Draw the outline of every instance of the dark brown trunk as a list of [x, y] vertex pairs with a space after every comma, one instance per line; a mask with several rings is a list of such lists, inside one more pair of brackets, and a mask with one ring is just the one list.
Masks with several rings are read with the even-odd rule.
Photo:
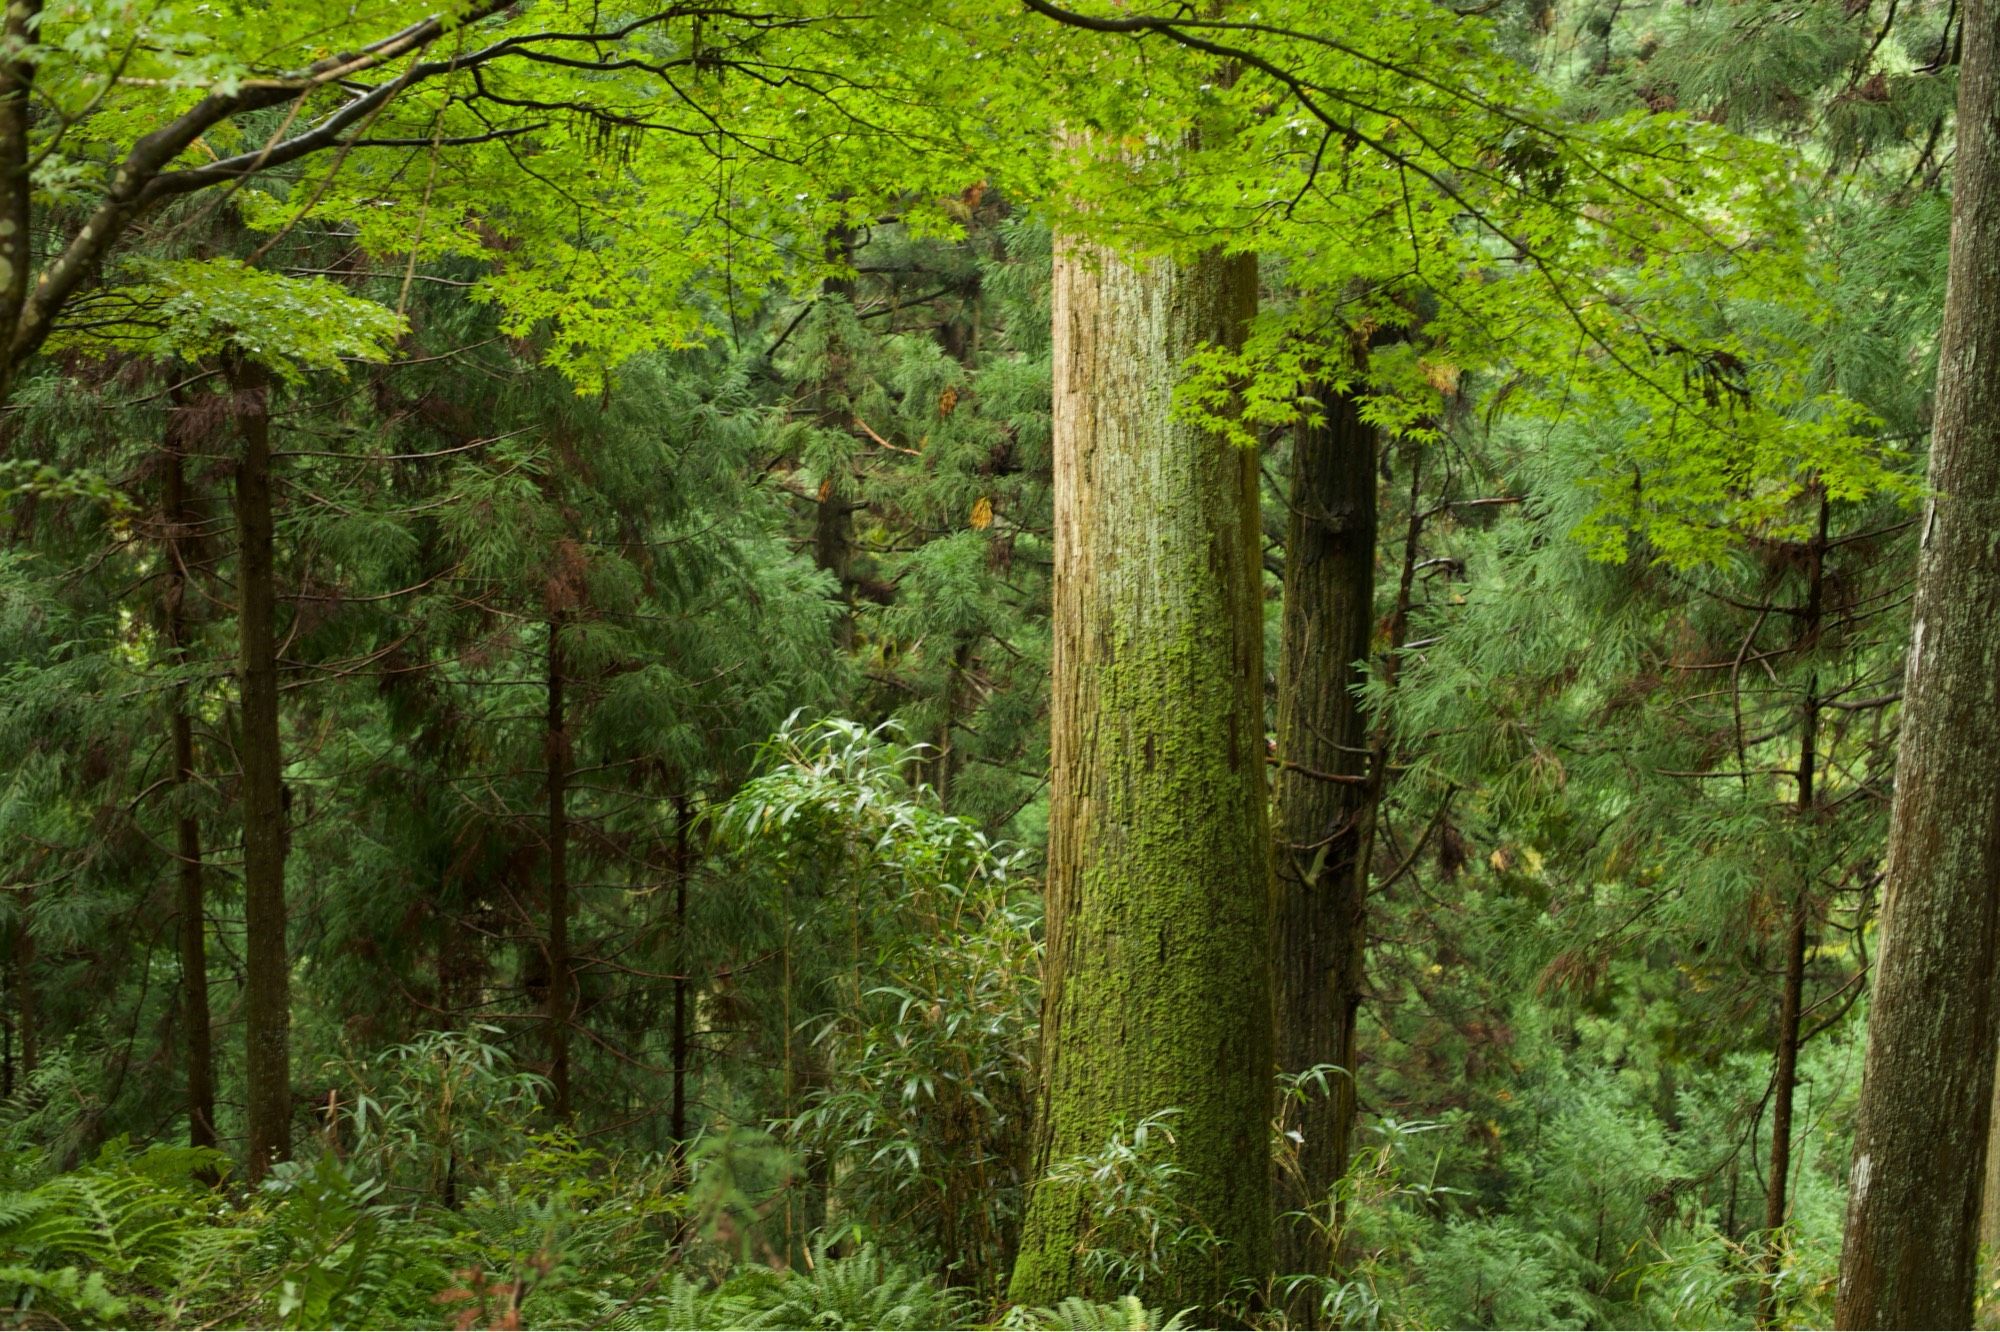
[[[853, 560], [852, 515], [856, 505], [847, 495], [847, 477], [831, 470], [823, 479], [817, 497], [814, 550], [815, 566], [833, 575], [841, 608], [834, 625], [835, 645], [846, 650], [853, 646], [855, 633], [852, 564]], [[847, 401], [846, 374], [850, 352], [847, 348], [829, 348], [827, 371], [814, 389], [819, 427], [844, 434], [853, 431], [852, 410]], [[820, 300], [828, 310], [836, 304], [851, 306], [854, 293], [852, 278], [837, 276], [823, 279]], [[844, 265], [851, 265], [857, 235], [852, 229], [837, 228], [829, 238], [829, 252]]]
[[[1779, 1316], [1777, 1279], [1784, 1257], [1783, 1227], [1787, 1219], [1802, 1005], [1812, 909], [1812, 883], [1808, 872], [1795, 887], [1787, 935], [1773, 1086], [1773, 1114], [1765, 1220], [1766, 1248], [1759, 1317], [1761, 1326], [1775, 1326]], [[1816, 674], [1809, 679], [1802, 705], [1799, 762], [1796, 772], [1799, 817], [1809, 822], [1815, 818], [1817, 743], [1820, 707]], [[1808, 587], [1799, 640], [1808, 651], [1817, 646], [1824, 594], [1824, 569], [1830, 506], [1824, 498], [1820, 499], [1817, 535], [1808, 543]]]
[[546, 747], [546, 832], [548, 847], [547, 934], [548, 974], [546, 1021], [550, 1066], [550, 1106], [557, 1119], [568, 1119], [572, 1110], [570, 1066], [570, 1027], [574, 1017], [574, 980], [569, 940], [570, 889], [567, 870], [568, 835], [566, 799], [570, 756], [565, 713], [565, 677], [562, 644], [562, 616], [552, 616], [548, 628]]
[[39, 1036], [34, 972], [36, 960], [36, 945], [32, 930], [34, 892], [31, 887], [22, 889], [18, 904], [17, 921], [13, 932], [11, 974], [14, 1004], [14, 1025], [18, 1048], [17, 1057], [19, 1079], [25, 1082], [37, 1069]]
[[1363, 904], [1366, 882], [1358, 862], [1367, 777], [1367, 728], [1353, 687], [1360, 681], [1374, 627], [1373, 599], [1377, 501], [1376, 440], [1353, 399], [1328, 387], [1326, 418], [1295, 431], [1278, 679], [1274, 827], [1275, 900], [1274, 937], [1278, 1068], [1291, 1075], [1330, 1065], [1338, 1071], [1301, 1087], [1302, 1096], [1283, 1108], [1292, 1147], [1277, 1180], [1279, 1273], [1326, 1273], [1331, 1269], [1329, 1200], [1345, 1169], [1354, 1108], [1355, 1016], [1360, 1000], [1364, 951]]
[[1974, 1310], [1980, 1193], [1993, 1091], [1996, 891], [2000, 873], [2000, 657], [2000, 544], [1994, 540], [1994, 513], [2000, 510], [2000, 122], [2000, 8], [1991, 0], [1968, 0], [1964, 8], [1950, 258], [1928, 479], [1931, 498], [1922, 517], [1911, 643], [1906, 666], [1881, 922], [1835, 1319], [1840, 1328], [1970, 1327]]
[[[1358, 1057], [1357, 1022], [1365, 991], [1366, 906], [1384, 795], [1389, 782], [1392, 753], [1391, 719], [1386, 712], [1370, 720], [1365, 782], [1355, 816], [1360, 831], [1354, 857], [1353, 895], [1356, 904], [1346, 968], [1335, 979], [1343, 1023], [1342, 1048], [1350, 1062]], [[1379, 678], [1384, 698], [1393, 690], [1399, 677], [1414, 599], [1415, 578], [1427, 514], [1422, 508], [1422, 453], [1411, 453], [1408, 510], [1396, 594], [1389, 618], [1386, 641], [1379, 665]], [[1353, 1105], [1350, 1099], [1341, 1122], [1343, 1135], [1352, 1135]], [[1352, 1078], [1344, 1080], [1352, 1098]]]
[[936, 752], [933, 763], [934, 787], [940, 806], [949, 809], [958, 762], [954, 735], [958, 724], [961, 699], [974, 652], [974, 640], [968, 637], [957, 644], [947, 662], [942, 699], [942, 715]]
[[673, 984], [672, 1051], [673, 1071], [670, 1130], [677, 1159], [684, 1156], [689, 1138], [687, 1099], [691, 1037], [690, 1024], [690, 977], [691, 954], [687, 940], [689, 883], [692, 871], [689, 821], [691, 808], [686, 797], [675, 797], [674, 873], [675, 973]]
[[276, 649], [274, 538], [270, 466], [270, 391], [267, 372], [246, 358], [232, 355], [228, 367], [232, 409], [243, 450], [236, 472], [241, 737], [240, 752], [244, 860], [247, 1177], [254, 1183], [290, 1151], [291, 1088], [289, 1078], [289, 975], [285, 884], [286, 832]]
[[[34, 261], [31, 125], [33, 118], [31, 99], [42, 5], [40, 0], [11, 0], [0, 23], [0, 38], [11, 58], [0, 62], [0, 337], [12, 340], [25, 305]], [[13, 378], [11, 365], [0, 371], [0, 401], [8, 395]]]
[[[214, 1119], [214, 1075], [205, 936], [204, 868], [199, 823], [195, 808], [195, 757], [188, 685], [178, 684], [170, 724], [175, 771], [177, 919], [181, 990], [181, 1016], [186, 1034], [185, 1064], [190, 1145], [204, 1149], [218, 1145]], [[191, 626], [188, 608], [190, 549], [194, 518], [186, 487], [184, 443], [177, 420], [169, 426], [165, 481], [166, 559], [168, 563], [165, 614], [168, 653], [176, 667], [184, 670], [189, 662]]]

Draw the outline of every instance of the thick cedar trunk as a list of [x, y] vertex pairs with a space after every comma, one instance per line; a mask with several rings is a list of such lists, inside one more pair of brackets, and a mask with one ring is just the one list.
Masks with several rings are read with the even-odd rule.
[[[1361, 420], [1355, 400], [1328, 389], [1325, 420], [1300, 426], [1295, 436], [1278, 678], [1273, 860], [1276, 883], [1273, 944], [1279, 1070], [1292, 1074], [1327, 1064], [1337, 1067], [1322, 1094], [1309, 1085], [1305, 1099], [1285, 1107], [1286, 1127], [1297, 1134], [1291, 1160], [1278, 1177], [1277, 1271], [1326, 1273], [1333, 1258], [1327, 1247], [1328, 1198], [1345, 1169], [1354, 1110], [1355, 1018], [1361, 997], [1366, 879], [1358, 860], [1367, 767], [1365, 718], [1353, 691], [1372, 638], [1377, 479], [1374, 430]], [[1291, 1217], [1293, 1212], [1314, 1212], [1317, 1222]]]
[[241, 735], [240, 752], [244, 857], [247, 1177], [260, 1180], [272, 1162], [289, 1155], [291, 1104], [289, 1072], [289, 978], [285, 884], [286, 837], [276, 649], [274, 543], [270, 467], [270, 404], [267, 372], [244, 358], [232, 357], [229, 367], [232, 407], [243, 451], [236, 472]]
[[1212, 1253], [1170, 1248], [1149, 1300], [1215, 1310], [1239, 1278], [1260, 1284], [1270, 1271], [1272, 1017], [1269, 972], [1271, 890], [1264, 753], [1261, 564], [1255, 455], [1170, 418], [1172, 391], [1184, 360], [1204, 343], [1235, 345], [1255, 303], [1254, 262], [1213, 256], [1134, 267], [1110, 252], [1069, 239], [1059, 244], [1054, 283], [1055, 578], [1050, 839], [1038, 1164], [1011, 1287], [1014, 1300], [1047, 1305], [1068, 1294], [1118, 1295], [1080, 1250], [1131, 1242], [1112, 1217], [1105, 1232], [1084, 1193], [1046, 1178], [1051, 1163], [1102, 1150], [1114, 1134], [1169, 1108], [1179, 1201], [1223, 1241]]
[[565, 678], [561, 639], [562, 621], [559, 613], [549, 621], [546, 693], [546, 832], [548, 848], [547, 943], [548, 974], [546, 1020], [550, 1067], [550, 1109], [559, 1120], [571, 1114], [570, 1027], [574, 1017], [574, 980], [569, 941], [570, 888], [567, 871], [568, 834], [567, 805], [569, 746], [565, 714]]
[[[1812, 906], [1812, 883], [1808, 872], [1795, 887], [1787, 935], [1773, 1086], [1773, 1116], [1765, 1222], [1765, 1269], [1759, 1309], [1760, 1325], [1773, 1326], [1779, 1317], [1776, 1280], [1784, 1255], [1782, 1228], [1787, 1220], [1801, 1018]], [[1809, 680], [1801, 708], [1800, 757], [1796, 775], [1799, 817], [1809, 822], [1816, 817], [1816, 764], [1820, 704], [1816, 675]], [[1818, 533], [1808, 544], [1808, 582], [1805, 612], [1800, 625], [1800, 641], [1810, 649], [1817, 645], [1823, 602], [1829, 506], [1823, 497], [1819, 507]]]
[[2000, 547], [1993, 535], [2000, 502], [2000, 115], [2000, 7], [1991, 0], [1968, 0], [1964, 12], [1949, 278], [1941, 338], [1927, 510], [1923, 516], [1880, 930], [1836, 1312], [1839, 1327], [1966, 1327], [1973, 1316], [1980, 1197], [1995, 1064], [1994, 998], [1996, 885], [2000, 879], [2000, 678]]
[[[191, 803], [195, 779], [193, 728], [185, 685], [181, 686], [174, 703], [170, 724], [175, 769], [177, 918], [182, 1020], [186, 1033], [185, 1064], [190, 1145], [211, 1148], [218, 1144], [214, 1121], [214, 1076], [205, 938], [204, 870], [198, 818]], [[165, 515], [167, 530], [166, 636], [171, 659], [181, 668], [188, 662], [190, 627], [187, 604], [190, 556], [187, 544], [195, 520], [186, 489], [183, 440], [177, 422], [169, 426], [165, 481]]]

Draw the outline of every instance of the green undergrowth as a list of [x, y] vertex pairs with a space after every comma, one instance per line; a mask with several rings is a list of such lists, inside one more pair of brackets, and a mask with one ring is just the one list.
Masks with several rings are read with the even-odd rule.
[[[871, 1243], [815, 1244], [797, 1266], [779, 1266], [730, 1254], [729, 1185], [695, 1179], [668, 1161], [607, 1161], [563, 1138], [545, 1137], [453, 1207], [404, 1201], [361, 1161], [325, 1150], [287, 1166], [254, 1191], [236, 1188], [219, 1153], [179, 1147], [132, 1148], [121, 1139], [75, 1170], [39, 1175], [29, 1153], [13, 1152], [0, 1162], [0, 1315], [9, 1326], [455, 1328], [1056, 1328], [1151, 1329], [1175, 1325], [1133, 1297], [1098, 1305], [1070, 1299], [1051, 1309], [997, 1311]], [[703, 1217], [702, 1196], [725, 1204]]]

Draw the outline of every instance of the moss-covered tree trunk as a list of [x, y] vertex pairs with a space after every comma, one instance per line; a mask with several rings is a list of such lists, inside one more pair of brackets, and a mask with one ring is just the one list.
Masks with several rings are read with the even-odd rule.
[[279, 714], [269, 392], [267, 372], [245, 358], [232, 356], [229, 367], [232, 408], [243, 450], [236, 471], [241, 781], [239, 801], [243, 823], [244, 944], [246, 1063], [247, 1177], [254, 1182], [289, 1152], [291, 1107], [289, 1064], [289, 970], [285, 881], [286, 835]]
[[2000, 4], [1969, 0], [1964, 10], [1951, 245], [1929, 474], [1932, 496], [1923, 517], [1881, 921], [1836, 1310], [1839, 1327], [1969, 1327], [1973, 1316], [1980, 1195], [1993, 1086], [1996, 908], [2000, 902], [2000, 616], [2000, 324]]
[[1269, 967], [1271, 897], [1264, 753], [1261, 575], [1255, 456], [1168, 416], [1182, 361], [1203, 343], [1235, 343], [1255, 302], [1254, 262], [1217, 256], [1136, 266], [1074, 239], [1059, 246], [1054, 283], [1055, 576], [1051, 799], [1039, 1166], [1012, 1281], [1013, 1299], [1044, 1304], [1071, 1293], [1117, 1293], [1083, 1251], [1131, 1246], [1136, 1238], [1094, 1214], [1089, 1190], [1047, 1178], [1050, 1165], [1101, 1149], [1118, 1130], [1169, 1108], [1178, 1201], [1221, 1239], [1220, 1249], [1168, 1248], [1152, 1299], [1215, 1309], [1237, 1278], [1264, 1279], [1271, 1257], [1269, 1124], [1273, 1046]]
[[[1367, 798], [1367, 726], [1354, 691], [1372, 638], [1377, 482], [1375, 435], [1351, 397], [1328, 390], [1325, 418], [1301, 426], [1295, 434], [1278, 681], [1273, 862], [1277, 876], [1273, 941], [1279, 1070], [1295, 1074], [1328, 1064], [1343, 1070], [1284, 1109], [1294, 1147], [1279, 1173], [1277, 1261], [1281, 1274], [1329, 1270], [1325, 1204], [1345, 1168], [1354, 1109], [1355, 1021], [1362, 993], [1366, 877], [1358, 862], [1362, 810]], [[1296, 1212], [1317, 1213], [1317, 1222], [1283, 1217]]]

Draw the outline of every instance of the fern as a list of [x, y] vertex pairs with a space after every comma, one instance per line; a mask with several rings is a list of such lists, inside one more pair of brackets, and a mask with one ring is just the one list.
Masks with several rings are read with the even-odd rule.
[[617, 1332], [677, 1332], [738, 1326], [745, 1315], [744, 1301], [708, 1289], [680, 1274], [672, 1275], [661, 1294], [642, 1300], [616, 1300], [608, 1296], [599, 1296], [599, 1317], [593, 1324]]
[[1138, 1297], [1129, 1294], [1108, 1302], [1095, 1302], [1076, 1296], [1066, 1298], [1053, 1307], [1013, 1311], [1006, 1325], [1011, 1328], [1045, 1330], [1063, 1329], [1072, 1332], [1180, 1332], [1189, 1326], [1184, 1313], [1162, 1322], [1159, 1311], [1146, 1307]]
[[798, 1328], [879, 1329], [883, 1332], [953, 1327], [962, 1323], [968, 1311], [964, 1297], [937, 1285], [930, 1277], [886, 1259], [873, 1244], [864, 1244], [852, 1256], [830, 1259], [824, 1244], [815, 1246], [809, 1271], [787, 1273], [769, 1294], [776, 1298], [762, 1308], [748, 1310], [741, 1327], [761, 1329]]
[[161, 1146], [133, 1156], [121, 1140], [107, 1146], [93, 1166], [50, 1179], [31, 1190], [0, 1194], [0, 1283], [12, 1288], [12, 1308], [34, 1307], [100, 1321], [125, 1311], [126, 1301], [113, 1294], [113, 1283], [152, 1293], [177, 1288], [192, 1237], [208, 1228], [192, 1178], [196, 1172], [214, 1170], [221, 1159], [217, 1153]]

